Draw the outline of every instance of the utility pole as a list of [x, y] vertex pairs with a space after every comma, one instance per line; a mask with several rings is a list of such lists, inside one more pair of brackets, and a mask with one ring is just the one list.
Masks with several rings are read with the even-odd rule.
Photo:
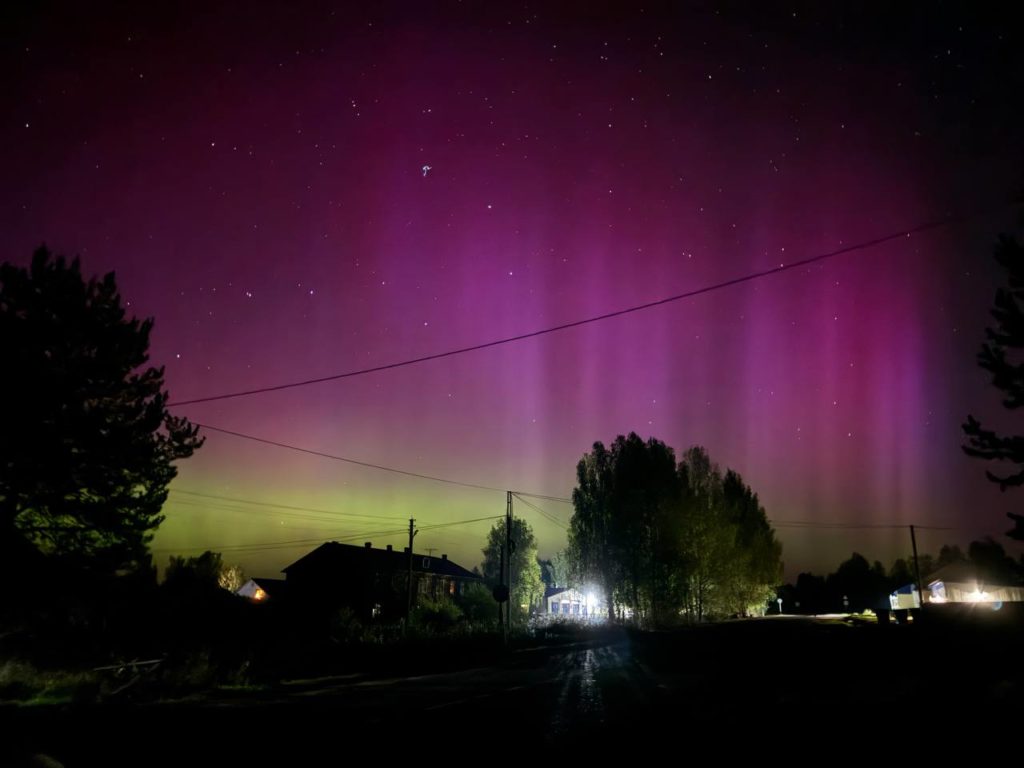
[[507, 565], [507, 583], [509, 597], [506, 615], [506, 622], [505, 635], [507, 643], [511, 628], [513, 608], [512, 601], [512, 554], [514, 546], [512, 539], [512, 492], [508, 490], [507, 495], [506, 528], [505, 547], [505, 562]]
[[413, 544], [414, 538], [417, 532], [414, 528], [414, 519], [409, 519], [409, 526], [408, 561], [408, 584], [407, 601], [406, 628], [411, 620], [411, 613], [413, 605]]
[[505, 590], [505, 565], [506, 561], [505, 552], [505, 547], [502, 546], [500, 552], [499, 586], [495, 593], [496, 600], [498, 601], [498, 620], [499, 630], [502, 634], [503, 642], [507, 644], [507, 634], [505, 626], [505, 613], [504, 604], [508, 600], [501, 597], [502, 590]]
[[914, 525], [909, 525], [911, 538], [914, 563], [915, 579], [916, 581], [920, 604], [923, 609], [924, 598], [921, 581], [921, 577], [918, 558], [918, 555]]

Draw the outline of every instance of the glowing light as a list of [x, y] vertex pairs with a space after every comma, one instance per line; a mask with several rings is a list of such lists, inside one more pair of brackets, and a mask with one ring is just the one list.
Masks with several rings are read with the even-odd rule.
[[967, 601], [972, 603], [983, 602], [987, 602], [991, 600], [989, 593], [982, 591], [977, 588], [972, 592], [968, 593], [966, 596]]
[[263, 589], [258, 587], [255, 591], [253, 595], [253, 600], [258, 602], [266, 599], [267, 593]]

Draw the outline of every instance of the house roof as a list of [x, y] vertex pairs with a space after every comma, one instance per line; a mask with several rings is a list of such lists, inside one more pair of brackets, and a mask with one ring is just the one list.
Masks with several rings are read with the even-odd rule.
[[287, 582], [282, 579], [276, 579], [260, 577], [250, 579], [268, 594], [272, 595], [283, 592], [287, 587]]
[[916, 584], [911, 583], [898, 587], [897, 589], [893, 590], [892, 594], [911, 594], [917, 592], [917, 588]]
[[943, 567], [934, 572], [925, 580], [925, 584], [929, 586], [940, 581], [944, 583], [976, 583], [991, 586], [1014, 586], [1010, 584], [997, 584], [1001, 580], [987, 578], [985, 574], [976, 566], [968, 562], [954, 562]]
[[[319, 568], [331, 568], [348, 565], [377, 570], [404, 570], [408, 568], [408, 553], [401, 550], [378, 549], [370, 547], [328, 542], [281, 570], [286, 574], [296, 569]], [[413, 552], [413, 571], [419, 573], [428, 573], [470, 580], [480, 580], [479, 576], [448, 559], [446, 556], [436, 557]]]
[[545, 589], [544, 598], [546, 599], [551, 597], [562, 593], [567, 592], [573, 591], [573, 588], [564, 586], [554, 586], [552, 587], [546, 587]]

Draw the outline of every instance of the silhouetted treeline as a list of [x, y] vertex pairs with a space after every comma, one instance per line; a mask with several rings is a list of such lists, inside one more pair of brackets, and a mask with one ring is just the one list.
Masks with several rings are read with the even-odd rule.
[[[991, 383], [998, 390], [1004, 406], [1011, 411], [1024, 406], [1024, 369], [1015, 358], [1020, 349], [1024, 348], [1024, 246], [1014, 238], [1004, 235], [999, 238], [994, 250], [995, 259], [1006, 272], [1006, 283], [998, 288], [991, 311], [995, 324], [986, 329], [986, 339], [977, 355], [978, 364], [991, 375]], [[998, 462], [999, 474], [986, 469], [986, 477], [1004, 490], [1024, 486], [1024, 436], [1005, 433], [1000, 424], [994, 429], [985, 426], [969, 414], [963, 428], [969, 442], [962, 448], [968, 455], [991, 462]], [[1019, 538], [1024, 527], [1020, 523], [1009, 535]], [[1011, 464], [1010, 472], [1006, 475], [1005, 466]]]
[[[799, 574], [795, 584], [788, 584], [778, 590], [783, 602], [783, 612], [809, 614], [890, 609], [889, 596], [892, 592], [916, 583], [912, 556], [897, 558], [887, 570], [879, 560], [871, 563], [861, 554], [854, 552], [851, 557], [839, 565], [835, 572], [822, 576], [807, 572]], [[966, 553], [957, 545], [943, 545], [937, 555], [923, 554], [918, 557], [922, 586], [926, 591], [931, 577], [946, 567], [957, 563], [968, 565], [982, 583], [1012, 586], [1024, 584], [1024, 556], [1016, 562], [999, 543], [990, 538], [971, 542]]]

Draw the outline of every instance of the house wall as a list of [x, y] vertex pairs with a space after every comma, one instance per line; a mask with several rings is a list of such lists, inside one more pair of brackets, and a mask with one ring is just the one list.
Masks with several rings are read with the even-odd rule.
[[562, 592], [556, 593], [545, 598], [545, 612], [552, 617], [556, 616], [577, 619], [587, 619], [603, 617], [606, 613], [600, 603], [587, 595], [574, 589], [568, 589]]
[[[368, 553], [365, 558], [356, 554], [340, 560], [291, 566], [287, 572], [289, 586], [296, 598], [313, 607], [330, 609], [348, 607], [362, 620], [398, 621], [405, 616], [408, 603], [408, 567], [392, 567]], [[463, 593], [469, 581], [452, 576], [413, 570], [414, 594], [417, 601], [429, 600], [435, 602], [451, 600]]]
[[[943, 582], [939, 581], [928, 585], [932, 601], [936, 602], [963, 603], [979, 602], [978, 595], [979, 585], [973, 583], [951, 582]], [[984, 593], [983, 602], [1024, 602], [1024, 588], [1018, 587], [989, 587], [981, 586], [980, 591]]]

